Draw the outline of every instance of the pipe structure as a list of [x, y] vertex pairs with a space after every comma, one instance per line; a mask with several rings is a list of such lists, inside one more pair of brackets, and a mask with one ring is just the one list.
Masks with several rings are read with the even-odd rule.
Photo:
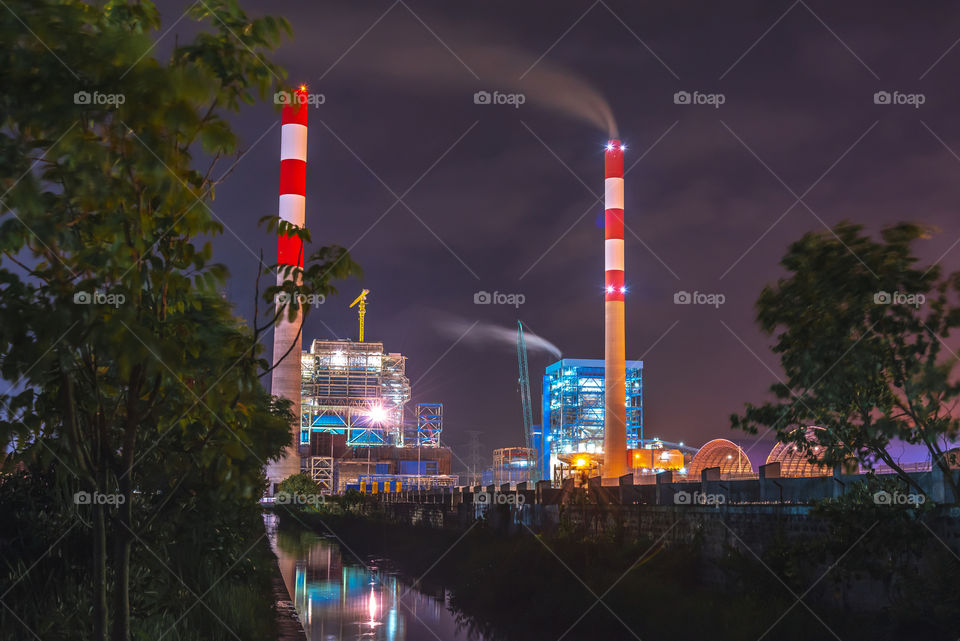
[[[292, 322], [284, 312], [274, 329], [273, 362], [276, 367], [272, 370], [271, 386], [272, 394], [293, 401], [292, 409], [295, 419], [291, 426], [291, 443], [278, 461], [268, 463], [266, 474], [271, 486], [292, 475], [300, 473], [300, 459], [299, 455], [301, 396], [302, 306]], [[280, 190], [279, 201], [279, 218], [300, 227], [305, 223], [306, 156], [307, 146], [307, 104], [305, 87], [300, 87], [297, 91], [286, 94], [292, 98], [282, 108]], [[294, 236], [278, 236], [278, 266], [290, 265], [302, 268], [304, 264], [304, 251], [302, 239]], [[285, 279], [282, 268], [278, 268], [277, 283], [282, 284]]]
[[603, 479], [614, 480], [630, 472], [627, 457], [625, 337], [624, 302], [626, 290], [624, 274], [624, 147], [619, 140], [610, 140], [605, 152], [605, 340], [604, 411], [604, 463], [602, 473]]

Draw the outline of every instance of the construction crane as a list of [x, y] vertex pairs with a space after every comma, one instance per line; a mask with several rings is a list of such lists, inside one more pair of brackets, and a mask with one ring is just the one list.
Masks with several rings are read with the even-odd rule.
[[523, 332], [523, 326], [521, 321], [518, 321], [517, 349], [519, 370], [519, 381], [523, 415], [524, 445], [529, 451], [532, 426], [532, 408], [528, 362], [526, 345]]
[[359, 326], [359, 342], [364, 342], [365, 313], [366, 311], [366, 297], [371, 292], [367, 289], [363, 289], [361, 293], [349, 306], [349, 309], [355, 306], [358, 306]]

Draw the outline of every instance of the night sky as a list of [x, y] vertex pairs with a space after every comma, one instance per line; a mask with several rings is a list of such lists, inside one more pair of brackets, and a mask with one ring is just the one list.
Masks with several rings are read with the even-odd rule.
[[[370, 289], [367, 337], [407, 356], [414, 402], [444, 402], [446, 418], [444, 441], [466, 458], [466, 430], [480, 430], [485, 450], [523, 442], [514, 345], [479, 339], [488, 324], [513, 329], [518, 318], [571, 358], [603, 358], [603, 147], [609, 133], [588, 117], [556, 106], [588, 104], [593, 115], [606, 99], [628, 149], [626, 187], [627, 358], [645, 360], [645, 434], [698, 445], [715, 436], [732, 437], [728, 417], [747, 401], [759, 402], [781, 369], [754, 321], [754, 303], [762, 287], [782, 274], [777, 263], [791, 241], [846, 219], [867, 224], [872, 231], [904, 219], [934, 224], [942, 230], [919, 250], [949, 271], [960, 267], [960, 156], [957, 78], [960, 66], [960, 5], [814, 2], [664, 3], [607, 0], [595, 2], [311, 2], [279, 0], [244, 4], [253, 15], [265, 11], [288, 18], [296, 34], [273, 57], [289, 71], [289, 84], [305, 83], [326, 102], [310, 111], [306, 217], [315, 244], [345, 245], [366, 272], [362, 281], [349, 281], [308, 320], [305, 338], [357, 337], [356, 313], [346, 308], [363, 286]], [[212, 209], [228, 228], [215, 242], [216, 257], [231, 268], [228, 294], [241, 314], [251, 315], [258, 250], [273, 256], [276, 244], [255, 222], [278, 211], [280, 111], [263, 104], [245, 109], [233, 122], [249, 150], [217, 193]], [[723, 306], [675, 305], [674, 294], [679, 290], [724, 295]], [[524, 105], [474, 104], [476, 91], [526, 94]], [[473, 304], [477, 291], [523, 294], [522, 306]], [[530, 354], [535, 403], [539, 403], [539, 378], [552, 357], [543, 352]], [[723, 105], [674, 103], [677, 92], [722, 95]], [[178, 19], [188, 3], [161, 2], [166, 28]], [[192, 30], [185, 20], [168, 33], [158, 51]], [[878, 90], [905, 101], [924, 104], [874, 104]]]

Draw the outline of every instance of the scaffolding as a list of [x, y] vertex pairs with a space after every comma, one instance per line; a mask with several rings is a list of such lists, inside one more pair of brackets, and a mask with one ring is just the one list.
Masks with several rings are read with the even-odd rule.
[[[560, 459], [576, 453], [599, 454], [603, 453], [604, 427], [604, 361], [596, 359], [562, 359], [546, 368], [542, 388], [542, 424], [545, 437], [549, 444], [549, 465], [554, 472], [561, 463]], [[626, 361], [627, 448], [637, 448], [643, 437], [643, 361]], [[551, 478], [550, 470], [541, 470], [543, 478]]]
[[302, 465], [302, 472], [309, 475], [312, 480], [318, 484], [321, 489], [321, 494], [326, 495], [331, 495], [335, 493], [336, 485], [334, 459], [332, 456], [310, 456], [301, 459]]
[[440, 438], [443, 427], [443, 407], [442, 403], [418, 403], [416, 406], [416, 416], [417, 428], [416, 441], [415, 445], [418, 447], [440, 447]]
[[398, 353], [384, 353], [383, 344], [378, 342], [355, 342], [347, 340], [318, 340], [313, 340], [309, 352], [302, 353], [301, 416], [301, 443], [310, 443], [310, 432], [326, 432], [346, 435], [347, 445], [353, 447], [389, 445], [403, 445], [404, 405], [410, 400], [410, 381], [405, 375], [405, 357]]

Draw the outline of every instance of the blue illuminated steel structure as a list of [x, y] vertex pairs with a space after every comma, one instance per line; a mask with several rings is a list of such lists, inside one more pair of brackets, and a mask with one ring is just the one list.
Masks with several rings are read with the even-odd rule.
[[409, 401], [411, 394], [409, 379], [405, 375], [405, 357], [397, 353], [384, 353], [383, 343], [337, 340], [313, 340], [310, 351], [302, 353], [301, 412], [301, 443], [310, 443], [310, 432], [327, 432], [347, 435], [347, 446], [403, 445], [404, 405]]
[[[604, 432], [604, 361], [600, 359], [561, 359], [547, 367], [543, 378], [542, 395], [542, 433], [550, 456], [543, 456], [541, 474], [543, 478], [551, 478], [560, 456], [581, 452], [598, 453], [603, 452]], [[627, 448], [636, 448], [643, 438], [643, 361], [627, 361], [626, 368]]]
[[419, 447], [440, 447], [440, 439], [443, 427], [443, 403], [417, 403], [416, 408], [417, 432], [415, 445]]

